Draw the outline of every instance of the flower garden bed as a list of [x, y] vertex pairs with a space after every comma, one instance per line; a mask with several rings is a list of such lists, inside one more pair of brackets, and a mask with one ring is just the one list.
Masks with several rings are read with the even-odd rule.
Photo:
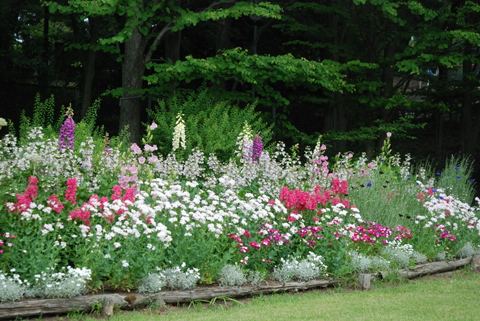
[[105, 296], [80, 296], [86, 293], [99, 293], [112, 290], [138, 294], [112, 294], [108, 301], [126, 308], [152, 301], [177, 302], [222, 296], [235, 296], [333, 285], [347, 275], [359, 274], [362, 286], [368, 288], [369, 275], [382, 271], [398, 271], [400, 277], [412, 277], [446, 271], [469, 263], [472, 257], [480, 253], [480, 212], [474, 205], [474, 182], [471, 178], [472, 164], [466, 159], [449, 159], [442, 171], [432, 171], [428, 164], [412, 166], [410, 156], [391, 155], [389, 132], [376, 160], [350, 153], [327, 156], [327, 148], [319, 141], [300, 158], [296, 144], [288, 153], [282, 143], [264, 150], [261, 138], [246, 124], [238, 135], [236, 151], [224, 152], [222, 160], [213, 153], [207, 156], [199, 147], [190, 151], [185, 148], [188, 137], [182, 117], [178, 115], [172, 139], [172, 148], [167, 155], [159, 154], [155, 134], [163, 125], [149, 124], [141, 145], [129, 144], [120, 138], [101, 137], [88, 122], [74, 123], [69, 113], [59, 134], [51, 127], [23, 127], [19, 139], [9, 134], [0, 141], [0, 196], [0, 258], [0, 302], [7, 313], [34, 313], [60, 313], [58, 309], [87, 308]]

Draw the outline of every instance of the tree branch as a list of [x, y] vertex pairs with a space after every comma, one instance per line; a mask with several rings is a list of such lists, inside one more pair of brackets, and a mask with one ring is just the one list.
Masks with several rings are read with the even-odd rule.
[[[151, 59], [153, 52], [152, 47], [155, 48], [159, 43], [162, 38], [167, 32], [171, 30], [172, 26], [177, 19], [178, 21], [178, 17], [176, 19], [169, 22], [159, 33], [155, 38], [144, 58], [144, 63], [146, 64], [151, 61]], [[235, 0], [228, 0], [224, 2], [222, 2], [218, 1], [214, 2], [209, 6], [208, 7], [197, 12], [197, 13], [201, 13], [221, 4], [225, 4], [234, 3], [237, 1]]]

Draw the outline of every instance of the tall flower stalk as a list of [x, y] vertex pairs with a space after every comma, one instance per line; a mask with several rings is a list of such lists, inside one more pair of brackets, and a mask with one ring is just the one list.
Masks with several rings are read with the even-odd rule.
[[181, 114], [179, 113], [177, 116], [176, 127], [175, 125], [172, 143], [173, 151], [177, 150], [180, 146], [184, 149], [186, 148], [185, 126], [185, 123], [183, 119]]
[[59, 146], [58, 150], [63, 151], [68, 146], [69, 149], [72, 150], [74, 149], [75, 129], [75, 123], [72, 117], [74, 113], [71, 107], [68, 107], [67, 110], [66, 114], [67, 118], [64, 122], [61, 128], [59, 138]]
[[263, 146], [262, 139], [260, 136], [256, 135], [253, 143], [252, 150], [252, 161], [253, 163], [257, 163], [261, 155], [263, 150]]

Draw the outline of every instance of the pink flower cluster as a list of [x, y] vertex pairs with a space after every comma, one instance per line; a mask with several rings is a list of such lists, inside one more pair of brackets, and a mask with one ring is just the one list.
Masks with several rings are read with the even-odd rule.
[[62, 203], [58, 200], [58, 196], [54, 194], [53, 194], [48, 198], [47, 205], [59, 214], [62, 210], [64, 207]]
[[[348, 181], [342, 181], [341, 184], [339, 178], [334, 178], [332, 182], [332, 190], [326, 189], [322, 194], [322, 190], [321, 186], [316, 186], [313, 194], [301, 191], [299, 189], [289, 190], [287, 186], [283, 187], [280, 194], [280, 200], [284, 202], [285, 206], [289, 209], [294, 210], [292, 214], [296, 214], [300, 211], [309, 210], [317, 210], [318, 204], [325, 206], [327, 202], [332, 202], [332, 206], [341, 203], [348, 209], [350, 206], [349, 201], [340, 197], [342, 195], [348, 195]], [[291, 216], [287, 219], [292, 222], [296, 220]], [[322, 213], [321, 209], [318, 209], [318, 213]], [[332, 197], [332, 194], [337, 196]]]
[[90, 226], [90, 221], [88, 220], [91, 216], [90, 212], [90, 208], [94, 208], [100, 204], [100, 203], [98, 195], [92, 195], [87, 203], [84, 203], [81, 208], [82, 209], [76, 209], [71, 212], [70, 211], [70, 216], [71, 220], [78, 218], [84, 221], [86, 226]]
[[397, 235], [395, 238], [395, 240], [401, 241], [403, 239], [410, 239], [412, 238], [411, 231], [405, 227], [403, 226], [398, 225], [396, 228]]
[[309, 227], [304, 227], [299, 230], [298, 233], [300, 237], [304, 238], [308, 237], [307, 241], [312, 248], [316, 244], [315, 240], [319, 240], [319, 239], [323, 238], [323, 236], [318, 234], [321, 230], [322, 232], [324, 230], [320, 227], [313, 227], [307, 226]]
[[76, 199], [77, 183], [76, 178], [71, 178], [67, 180], [67, 190], [65, 195], [65, 199], [66, 201], [70, 201], [72, 205], [75, 204], [76, 204]]
[[[4, 233], [2, 236], [8, 239], [9, 238], [15, 239], [15, 235], [11, 235], [8, 233]], [[3, 246], [5, 244], [1, 238], [0, 241], [0, 246]], [[7, 246], [10, 247], [12, 247], [13, 244], [7, 242]], [[4, 251], [5, 250], [0, 250], [0, 254], [2, 254]]]
[[374, 244], [377, 238], [383, 237], [387, 238], [392, 235], [392, 231], [389, 227], [384, 227], [380, 224], [372, 222], [367, 223], [369, 224], [362, 224], [365, 226], [359, 225], [353, 231], [353, 235], [349, 237], [356, 243], [361, 242], [365, 243]]
[[[453, 242], [457, 241], [456, 240], [456, 238], [448, 229], [447, 231], [446, 227], [438, 224], [435, 225], [438, 226], [438, 231], [442, 231], [436, 240], [437, 242], [442, 241], [439, 239], [449, 240]], [[435, 231], [435, 227], [433, 230]]]
[[9, 203], [5, 202], [9, 213], [12, 212], [18, 213], [20, 214], [27, 210], [30, 206], [31, 202], [33, 202], [33, 199], [37, 197], [37, 186], [38, 180], [35, 176], [31, 176], [28, 180], [29, 186], [25, 189], [24, 194], [16, 194], [17, 199], [17, 203]]
[[[132, 165], [128, 167], [126, 166], [122, 167], [121, 170], [121, 176], [119, 177], [118, 184], [123, 188], [128, 188], [129, 184], [129, 182], [134, 183], [138, 180], [138, 175], [137, 177], [138, 171], [138, 167], [136, 167], [134, 163]], [[142, 158], [141, 156], [140, 159]]]

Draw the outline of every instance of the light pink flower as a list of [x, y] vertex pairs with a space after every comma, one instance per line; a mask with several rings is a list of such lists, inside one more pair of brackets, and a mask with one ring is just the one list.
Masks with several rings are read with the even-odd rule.
[[131, 145], [130, 149], [133, 151], [134, 151], [139, 148], [137, 144], [135, 143]]
[[349, 159], [353, 157], [353, 154], [351, 153], [349, 153], [348, 156]]
[[157, 124], [153, 122], [152, 123], [151, 127], [150, 125], [150, 130], [152, 130], [152, 131], [157, 128]]
[[387, 132], [386, 136], [389, 137], [391, 137], [392, 133], [391, 135], [391, 132]]
[[138, 157], [138, 161], [140, 164], [144, 164], [146, 160], [144, 157], [140, 157], [139, 159]]
[[11, 243], [6, 244], [9, 246], [7, 247], [12, 247], [13, 244]]
[[127, 169], [131, 172], [129, 173], [136, 174], [137, 174], [138, 170], [138, 168], [134, 165], [133, 165]]
[[371, 162], [369, 164], [368, 162], [368, 167], [371, 168], [375, 165], [373, 164], [375, 163]]
[[154, 163], [158, 161], [158, 157], [154, 155], [152, 156], [147, 160], [151, 163]]
[[326, 150], [326, 147], [323, 143], [320, 148], [321, 152], [322, 151]]

